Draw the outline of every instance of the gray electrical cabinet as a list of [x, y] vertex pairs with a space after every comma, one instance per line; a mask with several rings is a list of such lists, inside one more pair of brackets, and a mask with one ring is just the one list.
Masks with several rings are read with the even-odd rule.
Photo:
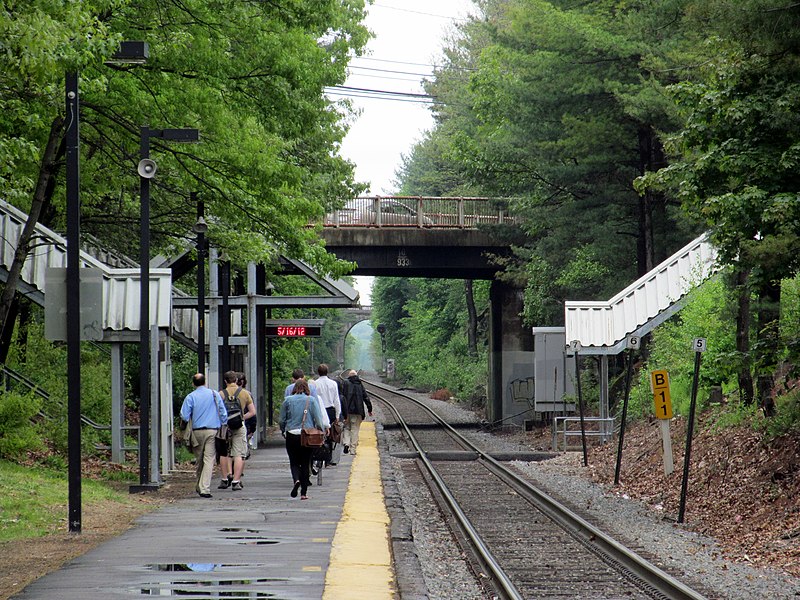
[[534, 410], [538, 412], [561, 413], [567, 413], [576, 411], [575, 396], [575, 368], [573, 360], [568, 360], [566, 354], [566, 342], [565, 329], [561, 327], [534, 327], [532, 331], [534, 339], [534, 379], [533, 384]]

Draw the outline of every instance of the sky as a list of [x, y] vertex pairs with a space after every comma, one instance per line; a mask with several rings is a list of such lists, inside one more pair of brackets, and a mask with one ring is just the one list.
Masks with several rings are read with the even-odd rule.
[[[346, 87], [412, 94], [424, 94], [421, 83], [423, 78], [432, 74], [433, 64], [441, 64], [441, 49], [457, 23], [475, 10], [472, 0], [376, 0], [368, 9], [367, 26], [375, 36], [369, 43], [365, 55], [351, 61]], [[394, 192], [395, 173], [402, 163], [402, 158], [433, 124], [428, 105], [418, 98], [381, 94], [395, 99], [378, 99], [375, 92], [350, 92], [353, 105], [361, 112], [355, 118], [341, 148], [341, 154], [356, 165], [356, 180], [370, 184], [369, 194], [390, 194]], [[362, 306], [370, 305], [371, 277], [356, 277], [355, 285], [360, 293]]]

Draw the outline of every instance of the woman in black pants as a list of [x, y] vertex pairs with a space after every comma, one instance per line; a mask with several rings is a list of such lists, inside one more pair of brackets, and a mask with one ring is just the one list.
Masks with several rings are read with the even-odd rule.
[[309, 484], [311, 455], [313, 449], [301, 446], [301, 428], [306, 427], [316, 427], [323, 430], [323, 423], [316, 398], [311, 396], [308, 384], [305, 379], [300, 379], [295, 384], [292, 395], [285, 398], [280, 411], [280, 428], [286, 440], [286, 447], [294, 483], [290, 496], [296, 498], [299, 490], [303, 500], [308, 499], [307, 488]]

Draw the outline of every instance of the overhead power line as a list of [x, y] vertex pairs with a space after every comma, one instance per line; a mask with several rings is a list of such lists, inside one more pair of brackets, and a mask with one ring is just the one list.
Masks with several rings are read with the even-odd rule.
[[348, 68], [355, 69], [366, 70], [378, 72], [383, 72], [387, 73], [400, 74], [410, 75], [424, 77], [431, 77], [434, 75], [431, 73], [420, 73], [394, 70], [374, 68], [372, 67], [363, 67], [356, 65], [349, 65]]
[[427, 63], [422, 63], [378, 58], [362, 56], [352, 56], [350, 61], [367, 61], [405, 65], [425, 67], [433, 69], [437, 69], [446, 68], [455, 70], [472, 71], [478, 71], [474, 68], [464, 67], [458, 67], [451, 65], [447, 65]]
[[437, 18], [453, 21], [467, 22], [469, 19], [461, 17], [456, 17], [449, 15], [443, 15], [397, 7], [379, 3], [375, 3], [373, 6], [390, 10], [393, 10]]
[[364, 88], [351, 87], [347, 86], [332, 86], [325, 88], [325, 92], [332, 95], [354, 98], [362, 98], [405, 102], [409, 103], [428, 104], [433, 104], [437, 103], [436, 99], [430, 95]]

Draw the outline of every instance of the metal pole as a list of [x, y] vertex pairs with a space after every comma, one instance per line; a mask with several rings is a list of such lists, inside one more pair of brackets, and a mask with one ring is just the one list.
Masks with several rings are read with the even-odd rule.
[[632, 352], [628, 352], [628, 361], [626, 373], [624, 400], [620, 424], [620, 430], [618, 444], [618, 449], [615, 472], [615, 477], [614, 481], [615, 485], [619, 485], [620, 472], [625, 430], [626, 420], [629, 401], [630, 389], [632, 374], [633, 357]]
[[[273, 415], [274, 411], [273, 398], [273, 363], [272, 359], [273, 339], [270, 337], [267, 338], [267, 383], [268, 413], [267, 417], [269, 426], [273, 426]], [[267, 296], [271, 296], [273, 291], [273, 286], [268, 284], [266, 291]], [[272, 309], [267, 306], [267, 319], [272, 319]]]
[[681, 491], [678, 523], [683, 523], [684, 520], [690, 461], [695, 414], [701, 358], [701, 353], [696, 351], [694, 369], [694, 374], [691, 395], [690, 410], [687, 431], [686, 447], [684, 459], [683, 476]]
[[82, 525], [81, 502], [81, 417], [80, 326], [80, 219], [79, 134], [79, 92], [77, 72], [68, 72], [65, 78], [66, 114], [66, 187], [67, 222], [67, 259], [66, 278], [67, 296], [66, 303], [67, 333], [68, 433], [68, 527], [70, 532], [80, 533]]
[[576, 375], [579, 410], [581, 430], [581, 436], [583, 457], [584, 467], [588, 466], [588, 460], [586, 438], [585, 432], [584, 411], [582, 396], [580, 373], [579, 352], [575, 350], [575, 367]]
[[224, 382], [224, 373], [230, 370], [230, 350], [229, 341], [231, 316], [229, 303], [230, 287], [230, 263], [227, 259], [221, 262], [221, 275], [222, 279], [221, 283], [222, 291], [222, 318], [221, 327], [222, 345], [220, 377], [220, 382]]
[[[150, 423], [150, 343], [149, 273], [150, 235], [149, 229], [150, 209], [150, 179], [140, 175], [140, 317], [139, 328], [140, 338], [139, 342], [140, 378], [140, 421], [138, 445], [139, 449], [139, 465], [140, 485], [147, 485], [150, 481], [149, 451]], [[140, 159], [149, 159], [149, 126], [142, 126], [140, 136]]]
[[[202, 231], [197, 233], [197, 272], [198, 304], [197, 308], [198, 314], [198, 373], [205, 373], [205, 278], [205, 236]], [[204, 217], [204, 202], [201, 200], [197, 202], [197, 213], [198, 221]], [[192, 198], [197, 201], [197, 192], [192, 192]]]

